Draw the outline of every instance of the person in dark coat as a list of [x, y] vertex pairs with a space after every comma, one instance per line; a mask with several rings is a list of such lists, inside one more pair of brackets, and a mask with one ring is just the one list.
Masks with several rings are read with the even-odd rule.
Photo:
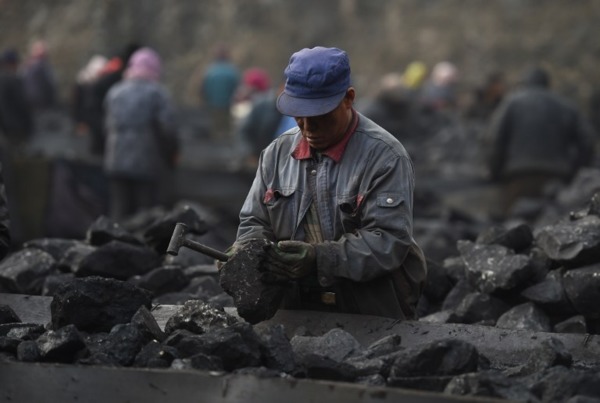
[[544, 69], [534, 68], [527, 71], [522, 80], [522, 85], [507, 97], [493, 114], [487, 140], [490, 148], [489, 165], [491, 179], [500, 183], [502, 187], [502, 201], [504, 213], [508, 213], [515, 202], [522, 197], [542, 197], [546, 185], [552, 181], [568, 182], [579, 169], [592, 161], [594, 150], [594, 134], [591, 126], [574, 105], [551, 91], [549, 74]]
[[45, 41], [37, 41], [32, 44], [29, 56], [24, 63], [22, 70], [22, 74], [29, 103], [36, 111], [42, 111], [50, 109], [56, 106], [58, 99], [57, 83], [53, 69], [48, 56], [48, 50]]
[[103, 117], [101, 112], [96, 106], [97, 101], [95, 95], [95, 85], [100, 75], [100, 73], [107, 61], [105, 57], [98, 55], [94, 55], [79, 73], [73, 89], [72, 100], [72, 113], [76, 128], [77, 135], [90, 135], [90, 154], [99, 156], [103, 154], [105, 140], [102, 133]]
[[13, 49], [7, 49], [0, 56], [0, 129], [5, 139], [12, 148], [19, 147], [28, 141], [32, 133], [33, 127], [32, 113], [26, 95], [24, 82], [18, 74], [19, 58], [17, 51]]

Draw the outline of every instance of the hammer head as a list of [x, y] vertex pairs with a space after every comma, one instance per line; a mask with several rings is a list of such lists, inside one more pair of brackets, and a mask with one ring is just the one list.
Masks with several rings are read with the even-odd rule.
[[183, 246], [184, 241], [188, 228], [184, 223], [177, 223], [175, 227], [170, 241], [167, 249], [167, 253], [174, 256], [178, 255], [178, 252], [181, 246]]

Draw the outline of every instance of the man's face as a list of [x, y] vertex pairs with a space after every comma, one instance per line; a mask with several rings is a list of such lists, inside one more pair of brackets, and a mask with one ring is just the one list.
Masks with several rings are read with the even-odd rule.
[[301, 131], [302, 135], [313, 149], [320, 150], [324, 150], [340, 141], [343, 137], [352, 119], [352, 106], [355, 95], [354, 89], [352, 87], [347, 90], [345, 97], [335, 109], [328, 113], [323, 115], [311, 117], [295, 117], [297, 124]]

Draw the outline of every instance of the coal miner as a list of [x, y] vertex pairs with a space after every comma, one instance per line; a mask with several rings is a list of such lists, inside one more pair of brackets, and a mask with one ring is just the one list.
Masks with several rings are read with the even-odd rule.
[[416, 305], [426, 278], [426, 266], [423, 254], [412, 235], [414, 173], [412, 163], [403, 145], [389, 133], [353, 108], [356, 92], [351, 83], [351, 70], [347, 53], [337, 48], [316, 47], [303, 49], [293, 54], [285, 71], [286, 83], [276, 102], [279, 112], [295, 119], [297, 125], [274, 140], [261, 154], [255, 179], [240, 213], [240, 224], [233, 250], [252, 239], [267, 239], [273, 243], [266, 253], [265, 266], [270, 279], [285, 283], [288, 288], [280, 308], [314, 310], [375, 315], [400, 319], [414, 318]]

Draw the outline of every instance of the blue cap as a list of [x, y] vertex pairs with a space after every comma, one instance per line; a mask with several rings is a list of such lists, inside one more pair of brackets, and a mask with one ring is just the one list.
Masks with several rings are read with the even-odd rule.
[[295, 117], [307, 117], [323, 115], [335, 109], [341, 102], [350, 86], [350, 64], [346, 52], [337, 48], [314, 47], [302, 49], [291, 56], [289, 63], [284, 72], [286, 79], [284, 90], [279, 96], [276, 104], [278, 109], [282, 114]]

